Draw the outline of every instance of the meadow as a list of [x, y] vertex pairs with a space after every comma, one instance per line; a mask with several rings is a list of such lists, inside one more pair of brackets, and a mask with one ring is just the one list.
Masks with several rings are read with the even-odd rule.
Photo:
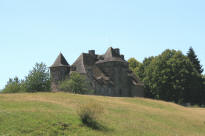
[[[80, 95], [60, 92], [58, 93], [30, 93], [8, 94], [0, 94], [0, 136], [205, 136], [205, 108], [184, 107], [173, 103], [143, 98], [112, 97], [88, 95]], [[105, 128], [101, 130], [96, 130], [83, 125], [77, 113], [78, 108], [81, 104], [90, 103], [88, 102], [99, 103], [104, 107], [105, 113], [100, 117], [100, 121]]]

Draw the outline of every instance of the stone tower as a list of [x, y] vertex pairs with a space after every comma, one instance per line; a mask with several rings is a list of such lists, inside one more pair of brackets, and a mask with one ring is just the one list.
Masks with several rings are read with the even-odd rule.
[[59, 82], [65, 80], [65, 78], [69, 76], [70, 68], [70, 66], [66, 60], [62, 53], [60, 53], [55, 61], [51, 67], [50, 65], [50, 72], [52, 84], [52, 89], [53, 91], [57, 91], [57, 86]]

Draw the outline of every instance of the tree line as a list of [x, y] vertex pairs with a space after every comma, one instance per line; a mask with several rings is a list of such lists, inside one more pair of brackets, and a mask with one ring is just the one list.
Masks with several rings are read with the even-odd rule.
[[205, 77], [203, 74], [203, 69], [197, 56], [191, 46], [186, 55], [184, 55], [181, 51], [171, 50], [167, 49], [158, 56], [152, 56], [144, 59], [142, 63], [141, 63], [134, 58], [131, 58], [128, 60], [130, 69], [134, 72], [139, 79], [144, 82], [145, 92], [146, 97], [163, 100], [168, 101], [172, 101], [176, 103], [183, 104], [188, 103], [192, 104], [205, 105]]
[[25, 78], [26, 79], [19, 79], [18, 77], [10, 78], [9, 80], [2, 91], [4, 93], [11, 93], [28, 92], [41, 92], [50, 91], [51, 83], [50, 78], [49, 71], [45, 64], [43, 63], [36, 63], [34, 67], [33, 68]]
[[[2, 93], [13, 93], [32, 92], [47, 92], [51, 91], [51, 79], [48, 67], [43, 63], [42, 62], [40, 63], [36, 63], [32, 70], [29, 73], [25, 78], [26, 79], [19, 79], [18, 77], [10, 78], [9, 80], [2, 91]], [[94, 92], [90, 87], [85, 77], [76, 72], [72, 72], [69, 76], [69, 78], [67, 77], [64, 81], [60, 81], [58, 86], [58, 90], [68, 92], [84, 94], [86, 93], [89, 94]]]
[[[163, 52], [157, 56], [152, 56], [144, 59], [142, 63], [133, 58], [128, 59], [129, 67], [144, 84], [145, 90], [145, 97], [163, 100], [170, 101], [181, 104], [188, 103], [201, 105], [205, 105], [205, 75], [203, 75], [203, 69], [197, 56], [194, 51], [192, 47], [191, 47], [185, 56], [181, 51], [173, 50], [168, 49]], [[21, 80], [17, 77], [9, 79], [5, 87], [2, 91], [4, 93], [33, 92], [40, 92], [51, 91], [51, 81], [50, 77], [49, 70], [44, 63], [36, 63], [33, 68], [25, 78], [24, 80]], [[91, 90], [86, 78], [79, 74], [74, 72], [70, 75], [68, 79], [59, 83], [59, 90], [68, 92], [85, 94], [86, 93], [94, 93], [94, 90]]]

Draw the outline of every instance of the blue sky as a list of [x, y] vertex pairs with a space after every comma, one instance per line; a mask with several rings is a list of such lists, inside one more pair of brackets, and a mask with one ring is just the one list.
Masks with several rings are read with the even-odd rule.
[[171, 49], [182, 50], [185, 54], [189, 47], [193, 47], [201, 62], [205, 66], [205, 0], [17, 0], [0, 0], [0, 86], [2, 89], [10, 77], [16, 76], [23, 78], [32, 68], [36, 62], [45, 62], [49, 67], [61, 51], [71, 65], [81, 52], [86, 52], [90, 49], [95, 49], [97, 54], [103, 54], [107, 48], [111, 46], [120, 48], [126, 59], [133, 57], [141, 61], [146, 57], [158, 55], [167, 48]]

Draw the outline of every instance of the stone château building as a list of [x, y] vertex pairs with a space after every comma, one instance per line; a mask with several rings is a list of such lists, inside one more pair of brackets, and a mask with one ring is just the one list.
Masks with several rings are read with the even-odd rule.
[[86, 76], [93, 90], [95, 90], [95, 94], [97, 95], [116, 96], [138, 96], [142, 97], [144, 96], [144, 92], [143, 83], [138, 80], [137, 78], [129, 68], [128, 62], [124, 59], [124, 55], [120, 55], [120, 51], [118, 48], [114, 49], [110, 46], [104, 55], [99, 55], [95, 54], [95, 50], [91, 50], [87, 53], [82, 53], [72, 65], [70, 66], [62, 54], [60, 53], [53, 65], [50, 67], [50, 71], [52, 80], [52, 87], [53, 91], [57, 91], [58, 82], [63, 80], [67, 77], [69, 77], [69, 74], [75, 71]]

